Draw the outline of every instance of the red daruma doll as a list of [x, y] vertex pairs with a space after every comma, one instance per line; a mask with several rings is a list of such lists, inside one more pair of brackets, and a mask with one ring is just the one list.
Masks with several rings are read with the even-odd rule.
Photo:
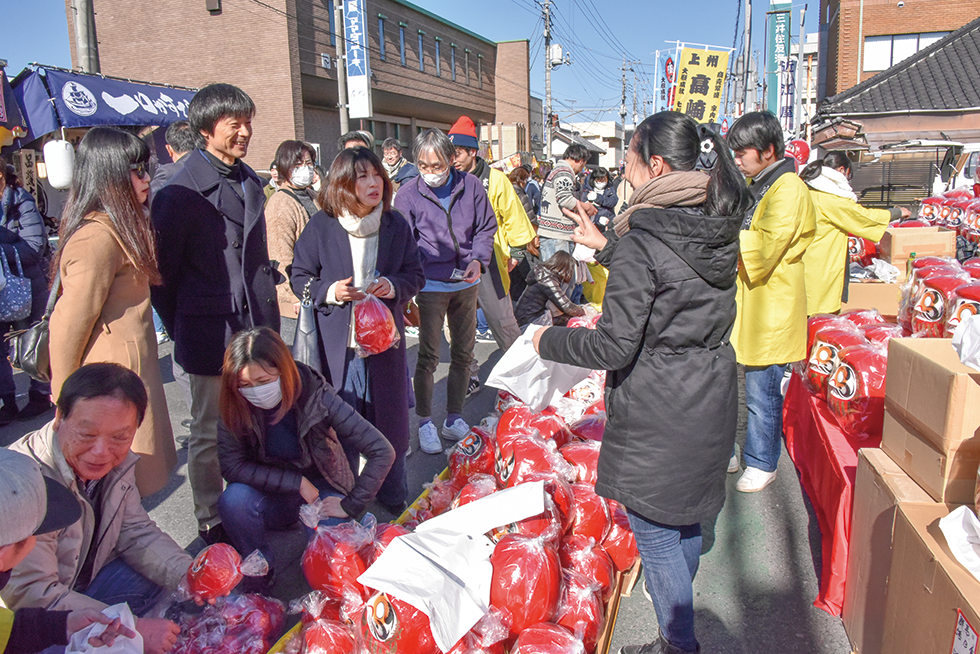
[[873, 258], [877, 257], [878, 253], [877, 244], [866, 238], [848, 235], [848, 254], [850, 263], [858, 263], [862, 266], [871, 266]]
[[849, 322], [843, 321], [837, 321], [818, 330], [815, 337], [807, 367], [805, 380], [808, 389], [816, 395], [822, 396], [826, 394], [827, 381], [838, 362], [838, 352], [845, 347], [868, 342], [861, 332]]
[[528, 627], [538, 622], [550, 620], [556, 612], [561, 595], [562, 576], [558, 553], [554, 546], [544, 540], [511, 533], [503, 537], [497, 544], [491, 557], [493, 569], [491, 583], [490, 602], [492, 606], [511, 616], [510, 634], [515, 637]]
[[943, 336], [946, 320], [946, 307], [950, 297], [957, 288], [968, 282], [961, 276], [942, 276], [930, 277], [923, 280], [922, 290], [918, 295], [913, 309], [911, 323], [913, 335], [934, 338], [939, 338]]
[[946, 198], [940, 197], [930, 197], [922, 200], [917, 219], [925, 221], [931, 224], [937, 221], [942, 203], [944, 202]]
[[962, 284], [952, 292], [947, 302], [946, 309], [946, 320], [943, 334], [945, 338], [951, 338], [957, 327], [966, 317], [980, 313], [980, 282]]
[[397, 343], [400, 337], [390, 310], [375, 295], [367, 295], [364, 299], [357, 302], [354, 308], [355, 338], [358, 345], [358, 355], [364, 357], [381, 353], [386, 351]]
[[187, 573], [186, 580], [187, 589], [191, 594], [207, 600], [228, 595], [245, 576], [265, 576], [269, 570], [268, 563], [262, 554], [257, 550], [247, 557], [244, 563], [236, 550], [229, 544], [217, 543], [204, 548], [194, 559]]
[[884, 407], [884, 388], [887, 363], [887, 350], [880, 346], [868, 344], [846, 347], [839, 352], [840, 361], [828, 383], [827, 402], [841, 429], [851, 437], [862, 439], [881, 436]]

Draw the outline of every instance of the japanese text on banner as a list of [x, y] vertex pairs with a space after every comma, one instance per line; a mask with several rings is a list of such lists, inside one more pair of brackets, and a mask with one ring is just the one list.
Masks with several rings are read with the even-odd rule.
[[721, 105], [729, 54], [728, 52], [684, 48], [681, 52], [680, 59], [677, 66], [678, 78], [674, 103], [672, 108], [691, 117], [700, 123], [708, 123], [717, 122]]

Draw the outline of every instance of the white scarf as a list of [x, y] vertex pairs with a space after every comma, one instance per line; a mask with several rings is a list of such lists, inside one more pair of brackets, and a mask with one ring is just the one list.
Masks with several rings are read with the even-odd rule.
[[383, 210], [383, 203], [379, 203], [370, 213], [363, 217], [358, 217], [344, 211], [337, 218], [343, 228], [352, 236], [364, 238], [373, 234], [377, 233], [380, 228], [381, 217]]
[[814, 190], [825, 192], [840, 197], [851, 200], [856, 202], [858, 198], [851, 188], [850, 184], [845, 175], [833, 168], [826, 166], [821, 166], [821, 173], [817, 178], [807, 181], [807, 185]]

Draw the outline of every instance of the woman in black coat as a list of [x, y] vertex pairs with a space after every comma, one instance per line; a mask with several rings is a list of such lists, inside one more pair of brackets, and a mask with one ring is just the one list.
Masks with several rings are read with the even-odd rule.
[[[319, 202], [324, 209], [314, 215], [295, 244], [290, 283], [297, 297], [302, 298], [307, 287], [317, 312], [323, 374], [343, 398], [385, 435], [395, 450], [395, 460], [376, 498], [397, 514], [408, 499], [405, 460], [409, 444], [409, 391], [403, 317], [406, 303], [424, 286], [424, 276], [415, 239], [407, 221], [390, 206], [392, 187], [379, 158], [369, 149], [357, 147], [342, 151], [332, 163], [327, 185], [320, 190]], [[355, 354], [352, 323], [354, 303], [372, 293], [391, 310], [401, 339], [387, 351], [361, 359]], [[347, 450], [352, 469], [357, 471], [357, 451]]]
[[[602, 316], [595, 330], [550, 328], [535, 333], [535, 345], [543, 358], [608, 371], [605, 397], [608, 419], [598, 465], [597, 493], [627, 506], [660, 626], [660, 640], [648, 646], [627, 646], [622, 652], [699, 652], [695, 635], [692, 580], [697, 570], [701, 546], [700, 522], [714, 520], [724, 503], [726, 470], [735, 439], [738, 405], [736, 360], [729, 338], [735, 317], [735, 286], [740, 224], [748, 203], [747, 189], [723, 141], [680, 113], [663, 112], [647, 118], [636, 130], [626, 157], [626, 177], [635, 189], [630, 210], [616, 218], [609, 242], [586, 217], [579, 214], [575, 240], [600, 251], [595, 257], [610, 269]], [[703, 149], [718, 153], [710, 174], [695, 168]]]

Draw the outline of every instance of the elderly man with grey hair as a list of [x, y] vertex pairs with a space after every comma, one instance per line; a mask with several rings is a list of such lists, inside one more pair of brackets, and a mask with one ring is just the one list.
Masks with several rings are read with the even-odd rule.
[[416, 297], [420, 315], [419, 350], [414, 381], [417, 414], [419, 418], [419, 445], [423, 452], [435, 455], [443, 450], [438, 430], [432, 420], [433, 375], [439, 362], [441, 332], [444, 319], [449, 323], [451, 361], [447, 384], [447, 415], [441, 430], [442, 435], [451, 440], [463, 439], [469, 428], [461, 415], [469, 378], [469, 367], [475, 344], [476, 312], [480, 279], [490, 264], [497, 221], [486, 192], [479, 178], [454, 169], [455, 147], [447, 135], [436, 129], [427, 129], [416, 138], [412, 156], [421, 175], [402, 184], [393, 205], [411, 223], [418, 245], [426, 282]]

